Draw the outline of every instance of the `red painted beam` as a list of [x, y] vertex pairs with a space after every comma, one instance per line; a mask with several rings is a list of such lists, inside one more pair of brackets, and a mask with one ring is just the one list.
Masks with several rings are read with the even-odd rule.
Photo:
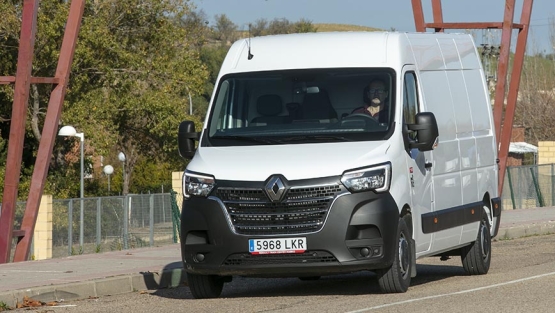
[[533, 0], [524, 0], [520, 23], [525, 26], [519, 33], [517, 39], [509, 89], [507, 97], [507, 105], [505, 109], [505, 113], [499, 146], [500, 171], [499, 176], [499, 194], [501, 194], [503, 187], [507, 161], [516, 107], [518, 92], [520, 85], [520, 79], [525, 57], [526, 47], [533, 3]]
[[15, 76], [0, 76], [0, 84], [7, 84], [14, 83], [15, 81]]
[[432, 23], [425, 23], [426, 28], [443, 29], [498, 29], [502, 28], [503, 23], [499, 22], [461, 22], [441, 23]]
[[41, 196], [43, 192], [53, 148], [59, 125], [59, 121], [70, 73], [71, 65], [73, 58], [85, 4], [85, 0], [72, 0], [70, 9], [56, 71], [56, 78], [59, 82], [52, 92], [50, 98], [34, 169], [30, 188], [29, 197], [26, 203], [26, 208], [21, 227], [21, 230], [25, 231], [25, 236], [18, 241], [15, 251], [14, 258], [14, 262], [25, 261], [28, 259], [32, 238], [40, 204]]
[[[59, 83], [59, 79], [55, 77], [30, 77], [30, 83], [33, 84], [38, 84], [42, 83], [51, 84], [57, 84]], [[0, 76], [0, 84], [7, 84], [14, 83], [16, 80], [15, 76]]]
[[501, 42], [500, 52], [498, 64], [497, 75], [498, 79], [494, 99], [494, 108], [493, 113], [494, 121], [494, 125], [496, 133], [496, 142], [499, 143], [500, 139], [504, 108], [507, 76], [508, 71], [510, 51], [513, 19], [514, 15], [515, 0], [506, 0]]
[[[434, 23], [443, 24], [443, 20], [442, 9], [441, 0], [432, 0], [432, 7], [433, 13]], [[443, 27], [434, 28], [436, 32], [444, 32], [444, 28]]]
[[415, 22], [415, 28], [417, 32], [426, 32], [426, 28], [423, 10], [422, 4], [421, 0], [411, 0], [412, 5], [413, 9], [413, 13]]
[[38, 8], [38, 0], [24, 0], [18, 57], [14, 94], [14, 100], [12, 110], [5, 178], [3, 196], [2, 213], [0, 216], [0, 264], [9, 262], [10, 258], [15, 210], [15, 205], [17, 201], [19, 180], [20, 176], [25, 130], [25, 126], [31, 74], [35, 40]]

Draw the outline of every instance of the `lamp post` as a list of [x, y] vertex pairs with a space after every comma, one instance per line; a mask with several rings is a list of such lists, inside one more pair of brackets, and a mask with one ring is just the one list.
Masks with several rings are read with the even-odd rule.
[[106, 165], [105, 167], [104, 165], [103, 171], [108, 177], [108, 194], [110, 194], [110, 175], [113, 173], [114, 169], [111, 165]]
[[121, 151], [118, 155], [118, 159], [122, 162], [122, 173], [123, 177], [122, 186], [122, 196], [124, 192], [125, 180], [126, 175], [125, 174], [125, 165], [126, 157], [124, 153], [122, 152]]
[[191, 94], [188, 87], [186, 85], [185, 87], [188, 93], [189, 103], [189, 115], [193, 115], [193, 106]]
[[83, 203], [84, 193], [84, 133], [77, 133], [76, 129], [72, 126], [64, 126], [59, 130], [58, 135], [61, 136], [77, 137], [80, 138], [80, 238], [79, 240], [81, 249], [83, 247], [84, 233], [84, 207]]

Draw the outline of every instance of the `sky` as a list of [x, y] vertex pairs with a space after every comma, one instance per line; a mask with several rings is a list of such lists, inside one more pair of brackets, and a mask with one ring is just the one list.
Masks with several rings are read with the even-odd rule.
[[[248, 24], [260, 19], [272, 20], [276, 18], [284, 18], [294, 23], [302, 18], [309, 20], [314, 24], [323, 23], [351, 24], [379, 28], [386, 30], [393, 28], [398, 31], [414, 32], [415, 28], [411, 0], [190, 0], [199, 10], [203, 10], [210, 23], [214, 23], [214, 16], [218, 14], [224, 14], [241, 29], [248, 30]], [[442, 0], [443, 22], [503, 22], [505, 0]], [[555, 0], [534, 0], [531, 19], [531, 24], [527, 47], [528, 53], [541, 52], [552, 53], [550, 38], [550, 19], [555, 19]], [[489, 32], [479, 30], [474, 32], [475, 40], [478, 44], [482, 43], [499, 44], [500, 38], [500, 31], [493, 31]], [[426, 22], [433, 22], [431, 0], [422, 0]], [[516, 0], [514, 22], [519, 23], [524, 0]], [[514, 49], [517, 31], [513, 32], [512, 44]]]

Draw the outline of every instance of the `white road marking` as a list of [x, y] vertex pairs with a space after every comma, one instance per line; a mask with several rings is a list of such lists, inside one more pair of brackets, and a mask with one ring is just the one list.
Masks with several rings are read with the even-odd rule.
[[389, 307], [399, 305], [415, 302], [444, 297], [474, 292], [503, 286], [522, 282], [535, 279], [542, 278], [548, 276], [555, 275], [555, 272], [552, 272], [543, 274], [529, 277], [501, 283], [471, 289], [455, 292], [450, 293], [424, 297], [386, 304], [372, 307], [365, 308], [353, 311], [345, 312], [348, 313], [357, 313]]

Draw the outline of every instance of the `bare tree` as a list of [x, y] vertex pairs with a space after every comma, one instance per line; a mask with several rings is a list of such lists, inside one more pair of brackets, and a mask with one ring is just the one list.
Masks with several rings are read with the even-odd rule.
[[[515, 124], [523, 125], [526, 129], [526, 140], [537, 145], [537, 141], [555, 140], [555, 136], [552, 131], [555, 127], [555, 84], [555, 63], [553, 59], [541, 52], [536, 42], [532, 39], [530, 45], [529, 51], [533, 51], [533, 55], [525, 58], [517, 104], [515, 115]], [[550, 34], [549, 38], [552, 45], [555, 45], [555, 20], [550, 18]]]

